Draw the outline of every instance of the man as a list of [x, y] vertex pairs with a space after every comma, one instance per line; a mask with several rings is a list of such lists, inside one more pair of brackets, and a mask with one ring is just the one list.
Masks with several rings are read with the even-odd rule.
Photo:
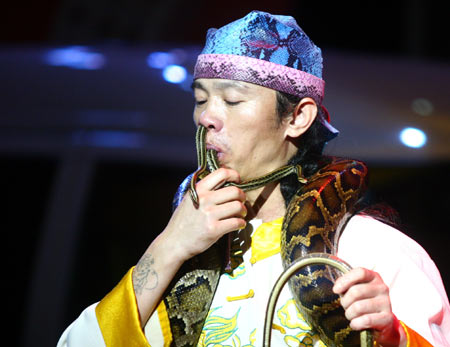
[[[231, 346], [261, 346], [265, 307], [271, 289], [282, 268], [279, 254], [281, 226], [289, 202], [299, 186], [297, 178], [287, 178], [247, 192], [228, 183], [238, 183], [260, 177], [289, 163], [301, 166], [304, 178], [312, 177], [322, 165], [321, 153], [324, 145], [336, 135], [322, 106], [323, 90], [321, 53], [298, 26], [293, 18], [254, 11], [244, 17], [218, 30], [214, 29], [208, 32], [206, 45], [196, 64], [193, 87], [195, 99], [194, 122], [207, 128], [206, 147], [216, 151], [220, 167], [197, 182], [194, 188], [199, 199], [195, 202], [182, 190], [175, 210], [167, 226], [151, 244], [135, 268], [130, 271], [113, 291], [99, 303], [88, 308], [66, 331], [60, 339], [59, 346], [164, 346], [168, 345]], [[450, 346], [450, 307], [439, 273], [425, 251], [413, 241], [393, 228], [374, 219], [360, 214], [350, 219], [339, 240], [338, 255], [355, 268], [336, 281], [332, 291], [341, 296], [341, 304], [353, 330], [373, 329], [377, 343], [383, 346]], [[323, 346], [322, 338], [306, 321], [298, 311], [287, 287], [280, 297], [274, 322], [272, 344], [279, 346], [308, 345]], [[211, 252], [230, 234], [227, 250], [232, 255], [226, 272], [222, 271], [216, 276], [212, 265], [217, 259]]]

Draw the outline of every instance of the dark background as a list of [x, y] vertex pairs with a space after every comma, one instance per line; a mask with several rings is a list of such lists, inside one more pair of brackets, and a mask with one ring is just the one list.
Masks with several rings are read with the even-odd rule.
[[[7, 335], [19, 337], [17, 346], [53, 346], [64, 329], [87, 306], [101, 299], [137, 261], [153, 238], [164, 228], [170, 216], [172, 195], [183, 178], [195, 169], [194, 128], [191, 119], [192, 100], [189, 91], [164, 81], [159, 70], [146, 65], [147, 54], [157, 51], [183, 53], [182, 65], [191, 70], [209, 27], [219, 27], [246, 14], [253, 9], [294, 16], [304, 30], [323, 51], [325, 63], [324, 77], [327, 82], [325, 103], [342, 135], [329, 145], [329, 152], [364, 159], [371, 168], [372, 193], [398, 210], [403, 220], [402, 230], [422, 244], [439, 267], [446, 287], [450, 288], [448, 250], [449, 238], [448, 227], [449, 189], [446, 185], [450, 166], [450, 79], [448, 34], [446, 12], [437, 1], [318, 2], [306, 1], [227, 1], [224, 7], [209, 1], [157, 1], [55, 0], [3, 4], [0, 16], [0, 159], [7, 206], [1, 226], [7, 241], [2, 246], [7, 269], [6, 289], [14, 294], [6, 306], [11, 325]], [[44, 58], [51, 50], [76, 46], [103, 54], [105, 65], [97, 70], [76, 69], [65, 66], [49, 66]], [[415, 126], [426, 130], [429, 140], [423, 149], [406, 148], [398, 142], [397, 135], [402, 126]]]

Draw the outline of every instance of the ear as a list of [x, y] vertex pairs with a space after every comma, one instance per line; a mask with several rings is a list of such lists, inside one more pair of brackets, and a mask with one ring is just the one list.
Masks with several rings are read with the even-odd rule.
[[301, 99], [297, 105], [294, 109], [292, 113], [286, 120], [287, 121], [285, 134], [287, 137], [296, 138], [302, 135], [310, 127], [317, 115], [318, 111], [317, 105], [313, 99], [309, 97], [304, 97], [306, 98]]

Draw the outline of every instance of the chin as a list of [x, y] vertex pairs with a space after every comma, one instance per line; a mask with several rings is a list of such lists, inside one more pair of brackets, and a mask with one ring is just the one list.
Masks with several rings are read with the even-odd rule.
[[232, 169], [233, 169], [232, 165], [226, 162], [225, 154], [222, 152], [218, 152], [217, 155], [217, 161], [219, 165], [219, 167], [223, 168]]
[[234, 168], [228, 165], [223, 163], [219, 163], [220, 168], [231, 169], [235, 170]]

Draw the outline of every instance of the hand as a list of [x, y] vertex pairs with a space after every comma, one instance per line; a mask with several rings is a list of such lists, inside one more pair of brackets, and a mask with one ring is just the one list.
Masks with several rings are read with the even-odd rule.
[[240, 180], [239, 174], [235, 171], [230, 169], [220, 168], [207, 176], [196, 184], [196, 189], [199, 203], [198, 207], [195, 207], [188, 193], [186, 195], [174, 213], [162, 235], [169, 244], [173, 245], [173, 255], [183, 262], [197, 254], [203, 252], [215, 243], [222, 235], [246, 226], [245, 218], [247, 211], [244, 204], [246, 199], [245, 193], [241, 189], [232, 186], [228, 187], [222, 187], [227, 182], [234, 182], [238, 183]]
[[224, 183], [230, 181], [239, 183], [240, 177], [236, 171], [228, 169], [220, 168], [197, 183], [196, 188], [199, 200], [199, 206], [195, 207], [188, 193], [186, 195], [172, 216], [167, 226], [161, 234], [151, 243], [133, 271], [133, 286], [136, 296], [142, 326], [144, 326], [159, 302], [162, 296], [181, 265], [188, 259], [204, 251], [214, 244], [220, 237], [229, 232], [245, 227], [245, 216], [247, 211], [244, 205], [246, 197], [243, 191], [236, 187], [223, 187]]
[[389, 295], [389, 289], [378, 273], [364, 268], [355, 268], [337, 279], [333, 288], [333, 291], [341, 296], [341, 304], [345, 311], [345, 316], [350, 322], [350, 327], [354, 330], [374, 329], [375, 333], [375, 337], [379, 345], [384, 346], [406, 346], [406, 337], [404, 331], [395, 315], [393, 314]]

